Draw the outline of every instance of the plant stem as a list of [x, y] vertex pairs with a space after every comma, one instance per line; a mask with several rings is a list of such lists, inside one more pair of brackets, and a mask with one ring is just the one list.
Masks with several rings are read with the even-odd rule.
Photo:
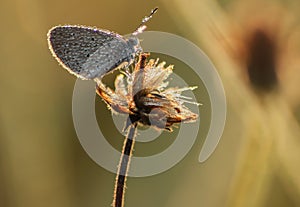
[[124, 199], [126, 184], [127, 175], [129, 168], [131, 157], [133, 150], [136, 134], [136, 129], [137, 125], [135, 124], [131, 124], [128, 128], [128, 132], [125, 138], [123, 146], [122, 153], [120, 160], [120, 162], [118, 168], [118, 173], [116, 177], [115, 187], [114, 192], [113, 207], [123, 207], [124, 205]]

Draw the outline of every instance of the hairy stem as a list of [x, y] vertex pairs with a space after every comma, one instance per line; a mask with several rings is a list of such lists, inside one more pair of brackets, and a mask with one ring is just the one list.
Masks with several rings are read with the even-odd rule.
[[131, 157], [133, 150], [136, 134], [136, 124], [131, 124], [128, 128], [128, 132], [125, 138], [123, 146], [122, 153], [120, 160], [120, 162], [118, 168], [118, 173], [116, 177], [115, 187], [114, 192], [113, 207], [123, 207], [124, 205], [124, 198], [126, 185], [126, 181], [127, 175], [129, 168]]

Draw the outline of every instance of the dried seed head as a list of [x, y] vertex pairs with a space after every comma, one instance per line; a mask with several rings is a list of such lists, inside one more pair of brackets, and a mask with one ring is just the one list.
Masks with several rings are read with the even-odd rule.
[[98, 85], [97, 90], [98, 95], [102, 98], [113, 111], [125, 114], [129, 114], [131, 122], [136, 122], [143, 125], [154, 126], [159, 129], [164, 129], [172, 131], [171, 127], [174, 123], [187, 122], [192, 122], [197, 119], [198, 115], [190, 111], [187, 107], [183, 105], [186, 102], [199, 105], [197, 103], [188, 101], [180, 94], [184, 91], [188, 90], [192, 90], [196, 87], [174, 88], [170, 88], [166, 89], [168, 83], [166, 80], [172, 72], [173, 66], [165, 67], [165, 62], [158, 64], [158, 60], [151, 59], [147, 62], [148, 54], [143, 53], [139, 56], [139, 60], [132, 72], [118, 75], [115, 81], [115, 89], [114, 91], [104, 85], [101, 80], [97, 80]]

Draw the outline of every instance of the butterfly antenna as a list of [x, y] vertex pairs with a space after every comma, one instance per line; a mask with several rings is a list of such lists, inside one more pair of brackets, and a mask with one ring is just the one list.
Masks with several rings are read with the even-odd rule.
[[152, 9], [150, 14], [147, 16], [146, 16], [143, 18], [141, 23], [137, 28], [132, 34], [133, 36], [134, 34], [134, 36], [139, 34], [143, 32], [147, 27], [145, 24], [147, 22], [151, 19], [153, 15], [157, 12], [158, 8], [157, 6], [156, 8]]

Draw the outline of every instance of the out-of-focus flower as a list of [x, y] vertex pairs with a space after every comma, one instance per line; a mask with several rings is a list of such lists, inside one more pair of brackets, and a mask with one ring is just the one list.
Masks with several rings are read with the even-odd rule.
[[[234, 144], [239, 150], [232, 159], [236, 167], [233, 177], [229, 176], [223, 179], [230, 179], [231, 186], [218, 187], [218, 191], [210, 192], [214, 195], [225, 195], [227, 203], [221, 205], [232, 207], [246, 206], [253, 207], [266, 206], [266, 200], [273, 192], [272, 186], [274, 182], [273, 177], [277, 177], [275, 184], [281, 183], [284, 190], [295, 204], [300, 206], [300, 177], [298, 172], [300, 168], [300, 129], [293, 113], [294, 108], [300, 101], [300, 91], [297, 86], [300, 80], [300, 70], [299, 56], [300, 42], [298, 24], [299, 15], [291, 4], [275, 1], [251, 1], [247, 0], [233, 1], [225, 5], [220, 6], [216, 1], [205, 0], [188, 3], [177, 0], [173, 3], [177, 6], [176, 22], [190, 27], [184, 29], [185, 34], [193, 34], [194, 39], [210, 57], [216, 66], [223, 81], [229, 106], [228, 119], [223, 138], [223, 148], [234, 143], [226, 143], [226, 134], [239, 134], [235, 138]], [[230, 169], [223, 169], [222, 160], [233, 154], [223, 151], [224, 155], [219, 157], [221, 163], [215, 163], [215, 167], [209, 176], [213, 177], [214, 173], [222, 170], [222, 175], [229, 173]], [[230, 189], [228, 194], [220, 192], [222, 188], [225, 192]], [[210, 203], [206, 203], [207, 206], [218, 206]], [[193, 177], [195, 183], [198, 177]], [[195, 203], [198, 197], [194, 195]]]
[[[275, 2], [259, 1], [241, 1], [235, 3], [227, 14], [229, 17], [229, 21], [233, 23], [224, 38], [231, 39], [229, 47], [233, 49], [231, 54], [234, 62], [238, 63], [239, 68], [243, 69], [242, 73], [252, 88], [261, 92], [269, 92], [274, 89], [279, 89], [281, 94], [296, 96], [296, 94], [287, 91], [295, 90], [291, 84], [295, 79], [289, 79], [292, 72], [295, 76], [300, 73], [300, 69], [297, 69], [297, 65], [300, 65], [296, 54], [299, 53], [299, 45], [300, 41], [294, 38], [300, 30], [297, 30], [297, 18], [290, 10], [284, 9], [282, 5]], [[289, 99], [294, 99], [294, 97], [285, 97]]]

